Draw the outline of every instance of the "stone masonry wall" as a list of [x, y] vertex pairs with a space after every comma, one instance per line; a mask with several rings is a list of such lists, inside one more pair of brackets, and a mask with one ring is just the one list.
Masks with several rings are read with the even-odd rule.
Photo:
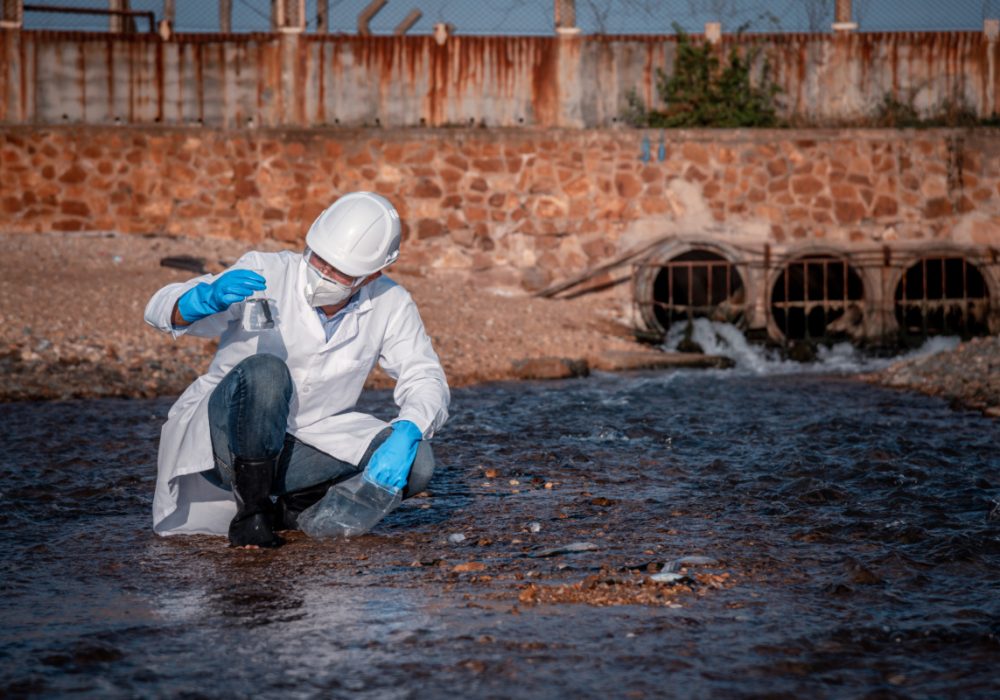
[[896, 241], [946, 241], [959, 245], [1000, 247], [1000, 136], [996, 130], [713, 131], [410, 129], [394, 130], [223, 131], [128, 127], [0, 128], [0, 232], [95, 231], [226, 236], [253, 243], [269, 237], [299, 247], [313, 218], [339, 194], [363, 188], [383, 193], [397, 205], [405, 223], [404, 266], [476, 271], [486, 283], [539, 287], [605, 261], [621, 252], [663, 235], [700, 236], [782, 249], [797, 243], [820, 242], [849, 247]]

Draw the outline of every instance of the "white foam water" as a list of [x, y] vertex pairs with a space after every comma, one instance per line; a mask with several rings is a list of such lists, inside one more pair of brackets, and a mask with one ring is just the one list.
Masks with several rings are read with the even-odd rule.
[[[809, 364], [783, 358], [778, 350], [749, 342], [740, 330], [732, 324], [715, 322], [705, 318], [693, 320], [691, 339], [700, 345], [706, 354], [725, 356], [735, 361], [735, 371], [756, 374], [785, 374], [801, 372], [848, 374], [873, 371], [881, 369], [898, 360], [934, 354], [946, 350], [954, 349], [960, 342], [959, 337], [941, 336], [929, 338], [922, 346], [909, 352], [892, 357], [873, 357], [848, 342], [837, 343], [831, 346], [819, 345], [817, 349], [817, 359]], [[685, 335], [686, 328], [684, 324], [674, 324], [663, 345], [664, 350], [674, 351]]]

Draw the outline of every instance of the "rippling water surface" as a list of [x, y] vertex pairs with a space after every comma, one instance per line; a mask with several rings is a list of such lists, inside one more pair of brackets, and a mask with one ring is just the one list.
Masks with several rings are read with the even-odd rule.
[[[405, 697], [452, 694], [462, 697], [644, 696], [995, 697], [1000, 691], [1000, 506], [1000, 424], [974, 414], [953, 412], [942, 401], [888, 391], [838, 377], [682, 373], [595, 376], [563, 383], [494, 385], [454, 391], [453, 418], [434, 444], [441, 464], [428, 497], [409, 500], [370, 535], [348, 542], [314, 542], [298, 535], [276, 552], [235, 552], [213, 537], [158, 538], [149, 531], [157, 440], [170, 400], [2, 404], [0, 558], [0, 696], [130, 696]], [[576, 583], [595, 571], [667, 562], [689, 554], [717, 560], [699, 570], [730, 574], [727, 586], [678, 596], [674, 607], [521, 604], [517, 597], [529, 581], [545, 587]], [[598, 550], [543, 558], [527, 556], [542, 548], [580, 541], [595, 543]], [[366, 398], [367, 410], [391, 416], [391, 396], [381, 391]], [[458, 574], [455, 564], [481, 562], [481, 571]]]

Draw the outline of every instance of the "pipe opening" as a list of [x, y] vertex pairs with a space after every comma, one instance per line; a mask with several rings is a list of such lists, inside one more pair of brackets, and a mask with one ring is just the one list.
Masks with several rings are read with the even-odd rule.
[[861, 277], [846, 261], [831, 255], [812, 255], [788, 262], [776, 279], [771, 294], [771, 314], [775, 324], [787, 341], [804, 340], [836, 340], [846, 338], [858, 339], [863, 335], [864, 315], [863, 309], [864, 287]]
[[988, 322], [990, 306], [989, 289], [980, 270], [962, 257], [941, 257], [929, 256], [921, 259], [907, 269], [897, 286], [895, 293], [895, 312], [902, 343], [908, 343], [911, 338], [917, 342], [926, 337], [936, 335], [957, 335], [967, 338], [972, 336], [989, 334]]
[[738, 325], [743, 322], [745, 302], [744, 282], [735, 265], [720, 254], [702, 249], [694, 249], [665, 261], [652, 261], [644, 264], [644, 277], [652, 282], [646, 286], [644, 297], [638, 299], [642, 315], [653, 332], [665, 336], [670, 327], [679, 321], [687, 322], [696, 318], [705, 317]]

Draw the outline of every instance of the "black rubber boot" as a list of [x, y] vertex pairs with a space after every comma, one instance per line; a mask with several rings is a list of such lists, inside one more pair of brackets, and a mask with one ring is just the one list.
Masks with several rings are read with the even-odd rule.
[[285, 542], [273, 532], [272, 517], [273, 506], [269, 496], [275, 460], [251, 460], [235, 457], [233, 464], [233, 477], [232, 488], [238, 508], [237, 513], [231, 522], [228, 533], [230, 544], [237, 547], [252, 545], [259, 547], [273, 548], [281, 545]]
[[333, 481], [328, 481], [317, 485], [284, 494], [277, 499], [276, 527], [280, 529], [293, 530], [299, 530], [297, 518], [302, 511], [316, 503], [325, 496]]

